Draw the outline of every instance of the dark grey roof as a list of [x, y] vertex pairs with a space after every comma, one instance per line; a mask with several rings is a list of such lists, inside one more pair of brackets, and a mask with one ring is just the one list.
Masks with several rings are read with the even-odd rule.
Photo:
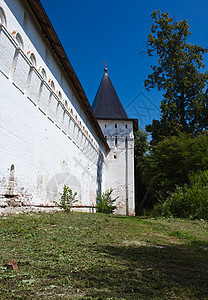
[[92, 106], [93, 112], [94, 110], [95, 116], [99, 119], [128, 119], [128, 117], [120, 101], [112, 83], [109, 76], [107, 72], [107, 71], [106, 67], [104, 71], [105, 71], [99, 87]]

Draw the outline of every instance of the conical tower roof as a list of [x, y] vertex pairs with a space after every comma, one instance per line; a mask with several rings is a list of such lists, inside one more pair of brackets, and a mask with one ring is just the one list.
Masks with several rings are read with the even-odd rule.
[[92, 108], [97, 119], [126, 119], [128, 118], [126, 113], [120, 101], [112, 83], [109, 76], [107, 72], [107, 68], [104, 69], [104, 74], [99, 87], [93, 103]]

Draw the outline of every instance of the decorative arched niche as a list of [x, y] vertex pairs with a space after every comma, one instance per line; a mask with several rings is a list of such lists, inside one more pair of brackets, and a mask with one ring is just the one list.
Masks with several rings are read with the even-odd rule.
[[30, 59], [30, 60], [33, 66], [36, 67], [37, 64], [36, 61], [35, 55], [32, 53], [31, 52]]
[[64, 105], [67, 110], [68, 110], [69, 104], [68, 106], [68, 102], [65, 98], [64, 103]]
[[59, 90], [58, 95], [59, 98], [62, 102], [62, 94]]
[[18, 32], [15, 37], [16, 41], [18, 44], [19, 48], [23, 50], [24, 46], [23, 45], [23, 40], [20, 34]]
[[7, 26], [6, 17], [6, 16], [3, 9], [0, 7], [0, 25], [4, 25], [6, 27]]
[[44, 80], [47, 81], [47, 77], [46, 72], [44, 68], [41, 69], [41, 74]]
[[50, 85], [51, 88], [54, 93], [55, 90], [55, 85], [53, 81], [54, 80], [51, 80]]

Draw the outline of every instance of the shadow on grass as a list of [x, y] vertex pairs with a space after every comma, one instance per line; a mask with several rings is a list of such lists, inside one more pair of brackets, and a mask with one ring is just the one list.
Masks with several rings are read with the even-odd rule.
[[72, 274], [79, 284], [84, 285], [88, 292], [86, 296], [91, 297], [97, 297], [101, 299], [111, 298], [138, 299], [168, 299], [172, 298], [189, 299], [208, 299], [208, 263], [205, 259], [204, 253], [196, 251], [192, 252], [186, 249], [177, 247], [163, 246], [156, 248], [153, 246], [149, 247], [143, 246], [131, 246], [124, 247], [104, 246], [95, 247], [92, 249], [100, 254], [100, 263], [84, 271]]

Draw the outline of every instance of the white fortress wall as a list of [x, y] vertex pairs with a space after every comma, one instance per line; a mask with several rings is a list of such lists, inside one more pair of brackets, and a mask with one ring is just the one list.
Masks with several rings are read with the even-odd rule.
[[95, 204], [96, 191], [104, 187], [105, 182], [104, 177], [105, 164], [104, 163], [105, 151], [79, 97], [51, 51], [47, 43], [40, 34], [37, 24], [32, 19], [29, 13], [25, 11], [20, 1], [0, 0], [0, 23], [0, 81], [1, 85], [0, 98], [0, 182], [1, 207], [6, 206], [10, 203], [18, 205], [52, 206], [59, 198], [59, 194], [64, 184], [68, 184], [74, 192], [78, 193], [79, 205], [91, 206]]

